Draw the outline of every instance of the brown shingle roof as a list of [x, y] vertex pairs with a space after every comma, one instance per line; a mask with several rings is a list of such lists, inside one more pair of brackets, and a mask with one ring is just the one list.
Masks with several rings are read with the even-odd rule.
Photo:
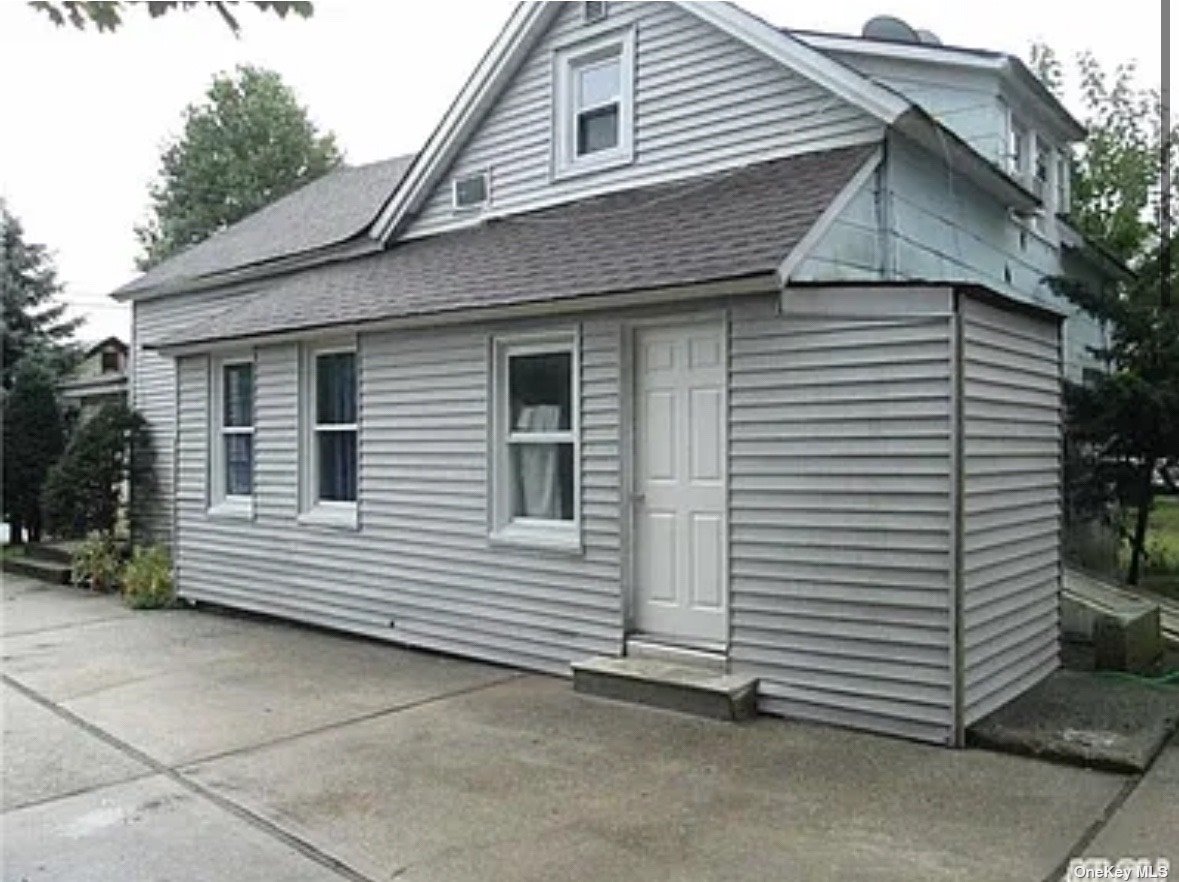
[[501, 307], [744, 277], [773, 272], [872, 153], [872, 144], [770, 161], [706, 177], [615, 193], [526, 214], [495, 219], [467, 229], [398, 243], [383, 253], [317, 267], [266, 280], [255, 295], [243, 294], [243, 302], [166, 340], [145, 342], [163, 346], [200, 343], [490, 307]]

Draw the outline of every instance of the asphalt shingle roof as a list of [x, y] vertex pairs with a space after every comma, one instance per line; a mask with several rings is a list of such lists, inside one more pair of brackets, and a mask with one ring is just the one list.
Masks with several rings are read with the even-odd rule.
[[872, 153], [873, 144], [775, 160], [701, 178], [614, 193], [535, 212], [491, 220], [471, 228], [398, 243], [383, 253], [328, 264], [265, 280], [255, 294], [242, 294], [244, 301], [165, 340], [145, 341], [149, 345], [192, 344], [488, 307], [509, 306], [751, 276], [773, 272]]
[[116, 291], [116, 295], [142, 293], [164, 287], [172, 287], [213, 274], [319, 249], [342, 242], [364, 231], [372, 222], [403, 177], [413, 159], [412, 154], [360, 166], [342, 166], [264, 207], [224, 230], [168, 259]]

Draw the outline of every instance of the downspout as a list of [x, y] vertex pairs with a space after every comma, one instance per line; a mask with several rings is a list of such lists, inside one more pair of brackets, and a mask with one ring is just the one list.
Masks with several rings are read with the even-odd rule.
[[964, 487], [963, 400], [964, 396], [963, 357], [964, 342], [960, 292], [956, 288], [953, 292], [952, 312], [949, 320], [951, 376], [950, 400], [950, 537], [950, 646], [952, 715], [951, 732], [951, 745], [960, 748], [965, 746], [965, 709], [964, 582]]

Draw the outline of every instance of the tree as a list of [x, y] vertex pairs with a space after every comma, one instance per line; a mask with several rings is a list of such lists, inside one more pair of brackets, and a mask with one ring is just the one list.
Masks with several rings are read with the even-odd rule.
[[19, 220], [10, 213], [5, 203], [0, 199], [0, 292], [2, 296], [3, 321], [2, 360], [3, 365], [2, 388], [12, 389], [16, 365], [26, 358], [36, 357], [59, 373], [69, 366], [78, 351], [69, 340], [84, 320], [64, 318], [66, 305], [55, 301], [61, 290], [52, 258], [44, 245], [26, 242]]
[[167, 146], [162, 155], [158, 180], [151, 186], [152, 217], [135, 231], [144, 249], [138, 265], [145, 270], [173, 254], [204, 239], [335, 167], [341, 160], [333, 134], [320, 134], [295, 96], [275, 72], [244, 65], [234, 73], [216, 76], [202, 103], [190, 105], [184, 112], [184, 136]]
[[1098, 319], [1108, 322], [1111, 343], [1097, 353], [1111, 369], [1088, 384], [1065, 387], [1068, 442], [1085, 450], [1083, 474], [1075, 482], [1078, 496], [1097, 509], [1109, 498], [1136, 512], [1127, 538], [1131, 552], [1126, 581], [1136, 585], [1141, 575], [1150, 513], [1156, 492], [1156, 476], [1179, 461], [1179, 311], [1159, 303], [1159, 280], [1163, 270], [1157, 256], [1143, 263], [1134, 281], [1125, 289], [1096, 290], [1066, 279], [1054, 279], [1053, 286]]
[[[60, 27], [68, 24], [79, 30], [85, 30], [92, 26], [100, 32], [113, 32], [122, 27], [124, 3], [107, 0], [32, 0], [29, 5], [34, 9], [47, 15], [54, 24]], [[152, 19], [178, 10], [187, 11], [197, 7], [211, 8], [216, 11], [235, 36], [240, 33], [240, 26], [232, 8], [236, 3], [218, 2], [214, 0], [199, 2], [192, 0], [151, 0], [135, 6], [145, 6]], [[290, 12], [303, 18], [312, 17], [314, 5], [310, 2], [264, 2], [259, 0], [250, 4], [261, 11], [274, 13], [283, 19]]]
[[[1126, 577], [1131, 585], [1139, 581], [1146, 552], [1145, 545], [1158, 474], [1166, 474], [1179, 460], [1179, 314], [1169, 307], [1173, 257], [1163, 238], [1162, 187], [1176, 184], [1161, 172], [1174, 163], [1174, 137], [1165, 139], [1159, 97], [1154, 90], [1137, 88], [1133, 64], [1118, 65], [1110, 77], [1088, 52], [1077, 58], [1077, 71], [1086, 113], [1087, 138], [1073, 163], [1071, 220], [1084, 234], [1126, 263], [1136, 273], [1131, 281], [1097, 290], [1064, 277], [1049, 280], [1055, 289], [1102, 322], [1108, 329], [1109, 345], [1095, 352], [1109, 371], [1085, 385], [1066, 384], [1066, 517], [1083, 520], [1116, 504], [1135, 513], [1125, 537], [1131, 551]], [[1058, 94], [1063, 86], [1064, 68], [1047, 46], [1033, 47], [1031, 62], [1047, 86]]]
[[57, 403], [53, 372], [42, 362], [33, 356], [21, 361], [14, 373], [14, 383], [4, 398], [3, 505], [13, 542], [22, 543], [26, 529], [32, 542], [40, 541], [42, 533], [40, 498], [49, 470], [62, 451], [64, 440], [62, 417]]
[[[150, 495], [153, 479], [150, 438], [144, 418], [124, 403], [107, 403], [77, 429], [60, 460], [50, 470], [41, 496], [46, 526], [54, 535], [74, 537], [97, 531], [113, 536], [118, 521], [122, 485], [130, 481], [136, 498]], [[135, 511], [131, 530], [135, 530]]]

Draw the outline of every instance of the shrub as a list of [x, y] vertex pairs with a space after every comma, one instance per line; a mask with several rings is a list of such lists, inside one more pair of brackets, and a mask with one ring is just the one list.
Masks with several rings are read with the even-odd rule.
[[75, 584], [99, 591], [107, 591], [113, 589], [118, 583], [123, 564], [119, 546], [111, 535], [97, 532], [90, 535], [75, 551], [72, 558], [72, 576]]
[[138, 609], [160, 608], [169, 605], [172, 599], [172, 571], [170, 558], [167, 549], [161, 545], [137, 548], [125, 569], [123, 579], [123, 597], [128, 606]]
[[42, 499], [47, 526], [58, 536], [81, 536], [94, 530], [113, 534], [118, 518], [121, 488], [124, 481], [131, 480], [133, 487], [151, 482], [151, 461], [146, 421], [123, 402], [106, 404], [78, 428], [60, 461], [50, 469]]

